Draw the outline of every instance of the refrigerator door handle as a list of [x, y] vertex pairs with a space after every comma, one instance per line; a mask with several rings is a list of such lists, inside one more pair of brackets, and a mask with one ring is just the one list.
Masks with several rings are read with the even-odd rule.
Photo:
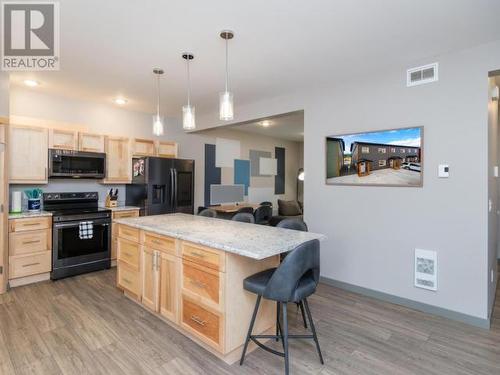
[[178, 208], [177, 207], [177, 198], [178, 190], [177, 192], [178, 186], [178, 176], [177, 169], [174, 169], [174, 209]]
[[174, 177], [173, 168], [170, 168], [170, 207], [173, 208], [174, 198]]

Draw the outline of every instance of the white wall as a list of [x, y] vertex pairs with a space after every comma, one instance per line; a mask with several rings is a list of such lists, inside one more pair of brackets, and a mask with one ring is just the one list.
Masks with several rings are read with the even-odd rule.
[[8, 117], [9, 115], [9, 77], [8, 73], [1, 71], [0, 72], [0, 117]]
[[[305, 218], [311, 230], [326, 234], [329, 238], [322, 243], [322, 276], [484, 319], [489, 315], [489, 296], [494, 287], [489, 281], [488, 236], [488, 72], [500, 68], [500, 41], [468, 50], [455, 52], [414, 62], [413, 66], [440, 61], [440, 82], [406, 89], [405, 73], [408, 66], [401, 66], [399, 70], [381, 72], [375, 77], [362, 77], [337, 87], [306, 90], [237, 107], [235, 122], [301, 109], [305, 110]], [[424, 126], [424, 188], [364, 187], [330, 186], [325, 185], [325, 135], [393, 128], [404, 126]], [[438, 292], [433, 292], [413, 287], [413, 254], [416, 247], [437, 250], [439, 259]], [[219, 125], [215, 112], [199, 117], [199, 124], [207, 127]], [[441, 163], [450, 163], [450, 179], [437, 179], [437, 166]]]

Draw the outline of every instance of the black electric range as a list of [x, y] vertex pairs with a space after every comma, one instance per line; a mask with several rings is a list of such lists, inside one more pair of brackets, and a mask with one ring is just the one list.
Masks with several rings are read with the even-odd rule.
[[110, 268], [111, 264], [111, 210], [98, 207], [98, 192], [75, 192], [71, 193], [43, 193], [44, 210], [52, 212], [52, 266], [51, 279], [55, 280], [61, 278], [94, 271]]

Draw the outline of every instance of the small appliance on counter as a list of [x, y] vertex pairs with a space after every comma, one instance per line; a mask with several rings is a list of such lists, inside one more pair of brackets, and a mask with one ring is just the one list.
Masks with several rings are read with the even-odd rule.
[[142, 158], [133, 158], [132, 175], [132, 183], [126, 186], [126, 205], [135, 206], [140, 207], [140, 215], [145, 216], [179, 212], [193, 214], [194, 210], [194, 160], [175, 159], [152, 157], [144, 157]]
[[51, 279], [54, 280], [69, 276], [110, 268], [111, 264], [111, 210], [98, 207], [98, 192], [77, 192], [75, 193], [43, 193], [44, 210], [52, 212], [52, 266]]
[[116, 188], [115, 190], [111, 189], [110, 190], [106, 197], [105, 206], [109, 208], [113, 208], [118, 206], [118, 189]]
[[22, 192], [20, 191], [14, 191], [13, 193], [12, 191], [11, 206], [10, 212], [13, 213], [21, 213], [22, 211]]

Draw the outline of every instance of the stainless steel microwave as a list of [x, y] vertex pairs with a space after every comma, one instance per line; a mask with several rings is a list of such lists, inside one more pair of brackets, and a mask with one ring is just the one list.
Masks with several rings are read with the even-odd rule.
[[82, 178], [101, 179], [105, 178], [106, 166], [106, 154], [102, 153], [86, 152], [67, 150], [49, 149], [48, 172], [49, 178]]

